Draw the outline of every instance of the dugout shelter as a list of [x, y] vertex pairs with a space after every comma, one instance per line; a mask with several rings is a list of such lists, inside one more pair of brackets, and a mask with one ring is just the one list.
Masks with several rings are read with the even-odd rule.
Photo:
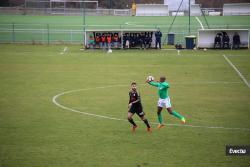
[[197, 48], [214, 48], [214, 41], [216, 34], [225, 32], [229, 36], [230, 42], [230, 46], [232, 46], [233, 37], [235, 33], [238, 33], [240, 37], [241, 45], [240, 43], [240, 48], [249, 48], [249, 30], [247, 29], [205, 29], [206, 30], [202, 29], [198, 30]]
[[[84, 45], [87, 46], [88, 46], [90, 40], [90, 36], [92, 35], [95, 36], [97, 34], [118, 34], [119, 39], [119, 43], [118, 45], [120, 49], [123, 49], [123, 42], [124, 42], [123, 38], [125, 34], [135, 34], [146, 33], [151, 34], [152, 38], [151, 47], [149, 48], [154, 48], [155, 46], [155, 31], [156, 33], [157, 29], [87, 29], [85, 30], [84, 41]], [[112, 47], [113, 49], [113, 46]]]

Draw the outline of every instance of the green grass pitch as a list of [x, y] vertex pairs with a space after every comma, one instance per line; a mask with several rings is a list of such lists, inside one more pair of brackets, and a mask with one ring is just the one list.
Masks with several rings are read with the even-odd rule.
[[[66, 45], [22, 45], [2, 44], [0, 58], [0, 167], [42, 167], [46, 166], [61, 167], [77, 166], [90, 167], [195, 167], [245, 167], [249, 166], [250, 156], [239, 157], [225, 156], [225, 145], [249, 145], [250, 133], [250, 90], [221, 55], [226, 55], [248, 81], [250, 81], [250, 50], [228, 51], [182, 51], [179, 57], [176, 51], [157, 51], [153, 50], [141, 51], [134, 50], [124, 51], [114, 50], [112, 54], [101, 51], [80, 51], [78, 45], [67, 45], [68, 49], [64, 54], [60, 54]], [[145, 125], [140, 122], [137, 116], [134, 117], [139, 126], [135, 134], [131, 133], [130, 125], [127, 121], [110, 120], [68, 111], [57, 106], [52, 101], [53, 96], [66, 91], [81, 89], [87, 89], [83, 91], [78, 91], [58, 97], [57, 101], [61, 104], [77, 111], [84, 112], [122, 119], [126, 119], [127, 114], [128, 92], [132, 81], [139, 83], [138, 87], [142, 97], [142, 101], [146, 115], [151, 123], [156, 121], [157, 90], [145, 84], [145, 79], [149, 74], [158, 78], [162, 73], [166, 75], [171, 86], [170, 95], [174, 109], [186, 117], [188, 125], [202, 126], [200, 128], [168, 125], [158, 131], [154, 123], [152, 133], [147, 133]], [[180, 121], [171, 116], [165, 111], [163, 115], [165, 123], [181, 125]], [[242, 128], [249, 129], [218, 129], [209, 127]]]
[[[250, 129], [250, 100], [250, 90], [221, 55], [226, 55], [248, 81], [250, 81], [250, 54], [249, 50], [233, 51], [181, 51], [181, 56], [178, 56], [176, 51], [115, 51], [111, 54], [101, 51], [80, 51], [78, 45], [4, 45], [0, 45], [0, 92], [0, 166], [65, 166], [104, 167], [108, 166], [134, 167], [165, 166], [183, 167], [240, 166], [245, 167], [249, 165], [250, 157], [225, 157], [225, 145], [249, 145], [250, 131], [242, 128]], [[181, 126], [179, 121], [164, 112], [164, 122], [169, 125], [159, 131], [155, 129], [156, 124], [153, 124], [153, 133], [148, 134], [144, 125], [135, 115], [135, 120], [140, 126], [135, 134], [131, 134], [129, 123], [124, 121], [105, 119], [73, 112], [58, 107], [52, 102], [52, 98], [56, 95], [66, 91], [84, 89], [60, 96], [56, 99], [58, 103], [71, 109], [71, 110], [120, 119], [126, 119], [129, 86], [132, 81], [139, 83], [139, 91], [141, 92], [144, 109], [150, 122], [157, 122], [156, 113], [156, 104], [157, 100], [156, 89], [145, 84], [145, 79], [149, 74], [158, 78], [162, 73], [166, 75], [171, 86], [170, 93], [173, 107], [187, 118], [187, 125], [200, 126], [200, 127]], [[70, 35], [63, 33], [52, 33], [57, 30], [82, 30], [83, 18], [79, 16], [28, 16], [0, 15], [0, 42], [12, 40], [12, 32], [6, 33], [5, 29], [12, 29], [12, 23], [15, 23], [15, 29], [34, 29], [24, 33], [16, 33], [16, 41], [46, 40], [46, 32], [42, 32], [38, 29], [46, 29], [48, 24], [51, 31], [50, 40], [70, 41]], [[92, 17], [86, 17], [87, 28], [132, 28], [142, 24], [144, 28], [160, 27], [163, 32], [167, 32], [173, 17]], [[249, 16], [231, 16], [229, 17], [207, 17], [211, 28], [250, 28]], [[177, 17], [172, 31], [187, 34], [188, 17]], [[191, 32], [195, 33], [201, 27], [193, 16], [191, 22]], [[82, 42], [82, 32], [73, 35], [74, 40]], [[205, 18], [199, 17], [205, 27]], [[69, 50], [61, 54], [66, 46]], [[176, 40], [181, 40], [182, 36], [177, 36]]]

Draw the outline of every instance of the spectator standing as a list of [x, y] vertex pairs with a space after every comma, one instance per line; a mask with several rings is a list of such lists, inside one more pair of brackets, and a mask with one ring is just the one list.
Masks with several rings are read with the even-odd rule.
[[240, 37], [238, 33], [236, 31], [233, 37], [233, 49], [239, 49], [240, 43], [241, 45], [240, 38]]
[[159, 45], [159, 49], [161, 49], [161, 40], [162, 34], [159, 28], [155, 34], [156, 41], [155, 45], [155, 49], [157, 49], [158, 47], [157, 46]]

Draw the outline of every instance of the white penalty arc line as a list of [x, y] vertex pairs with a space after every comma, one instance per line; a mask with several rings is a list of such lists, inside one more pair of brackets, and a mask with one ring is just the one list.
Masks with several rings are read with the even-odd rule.
[[198, 17], [197, 16], [195, 17], [196, 19], [199, 23], [203, 31], [204, 29], [204, 27], [202, 23]]
[[[124, 87], [128, 85], [110, 85], [112, 86], [97, 87], [91, 88], [79, 89], [68, 91], [63, 92], [58, 94], [54, 96], [53, 95], [52, 101], [55, 105], [65, 110], [67, 110], [73, 112], [90, 116], [106, 119], [120, 121], [128, 122], [126, 121], [128, 120], [124, 119], [118, 118], [106, 116], [90, 113], [81, 111], [65, 106], [61, 104], [57, 101], [58, 98], [63, 95], [72, 93], [82, 91], [86, 91], [96, 89], [102, 89], [114, 87]], [[239, 130], [250, 131], [250, 128], [231, 128], [227, 127], [211, 126], [206, 126], [194, 125], [188, 124], [184, 125], [176, 124], [164, 124], [168, 126], [184, 127], [197, 128], [214, 129], [234, 130]], [[153, 122], [150, 123], [153, 124], [157, 124], [159, 123]]]
[[84, 112], [70, 108], [71, 107], [67, 107], [63, 105], [58, 102], [57, 103], [57, 98], [63, 95], [72, 93], [82, 91], [86, 91], [96, 89], [101, 89], [115, 87], [119, 87], [126, 86], [128, 85], [115, 85], [111, 86], [99, 87], [92, 88], [80, 89], [74, 90], [63, 92], [54, 96], [53, 95], [52, 102], [59, 107], [64, 109], [70, 111], [86, 115], [102, 118], [114, 120], [125, 121], [122, 119], [116, 118], [100, 115], [90, 113], [86, 112]]
[[250, 85], [246, 79], [236, 67], [228, 58], [227, 56], [223, 55], [223, 56], [229, 65], [235, 70], [238, 75], [248, 87], [249, 89], [250, 87]]

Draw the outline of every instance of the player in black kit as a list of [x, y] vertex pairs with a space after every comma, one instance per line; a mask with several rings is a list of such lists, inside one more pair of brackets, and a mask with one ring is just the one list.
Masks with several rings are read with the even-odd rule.
[[135, 132], [135, 130], [137, 127], [137, 126], [133, 119], [132, 120], [132, 116], [136, 113], [146, 125], [147, 127], [147, 131], [150, 132], [152, 131], [147, 119], [146, 119], [144, 111], [143, 113], [143, 108], [141, 102], [140, 96], [138, 92], [137, 91], [136, 84], [137, 83], [133, 82], [131, 84], [131, 91], [129, 93], [129, 102], [128, 109], [129, 107], [128, 114], [128, 120], [132, 125], [132, 132]]

